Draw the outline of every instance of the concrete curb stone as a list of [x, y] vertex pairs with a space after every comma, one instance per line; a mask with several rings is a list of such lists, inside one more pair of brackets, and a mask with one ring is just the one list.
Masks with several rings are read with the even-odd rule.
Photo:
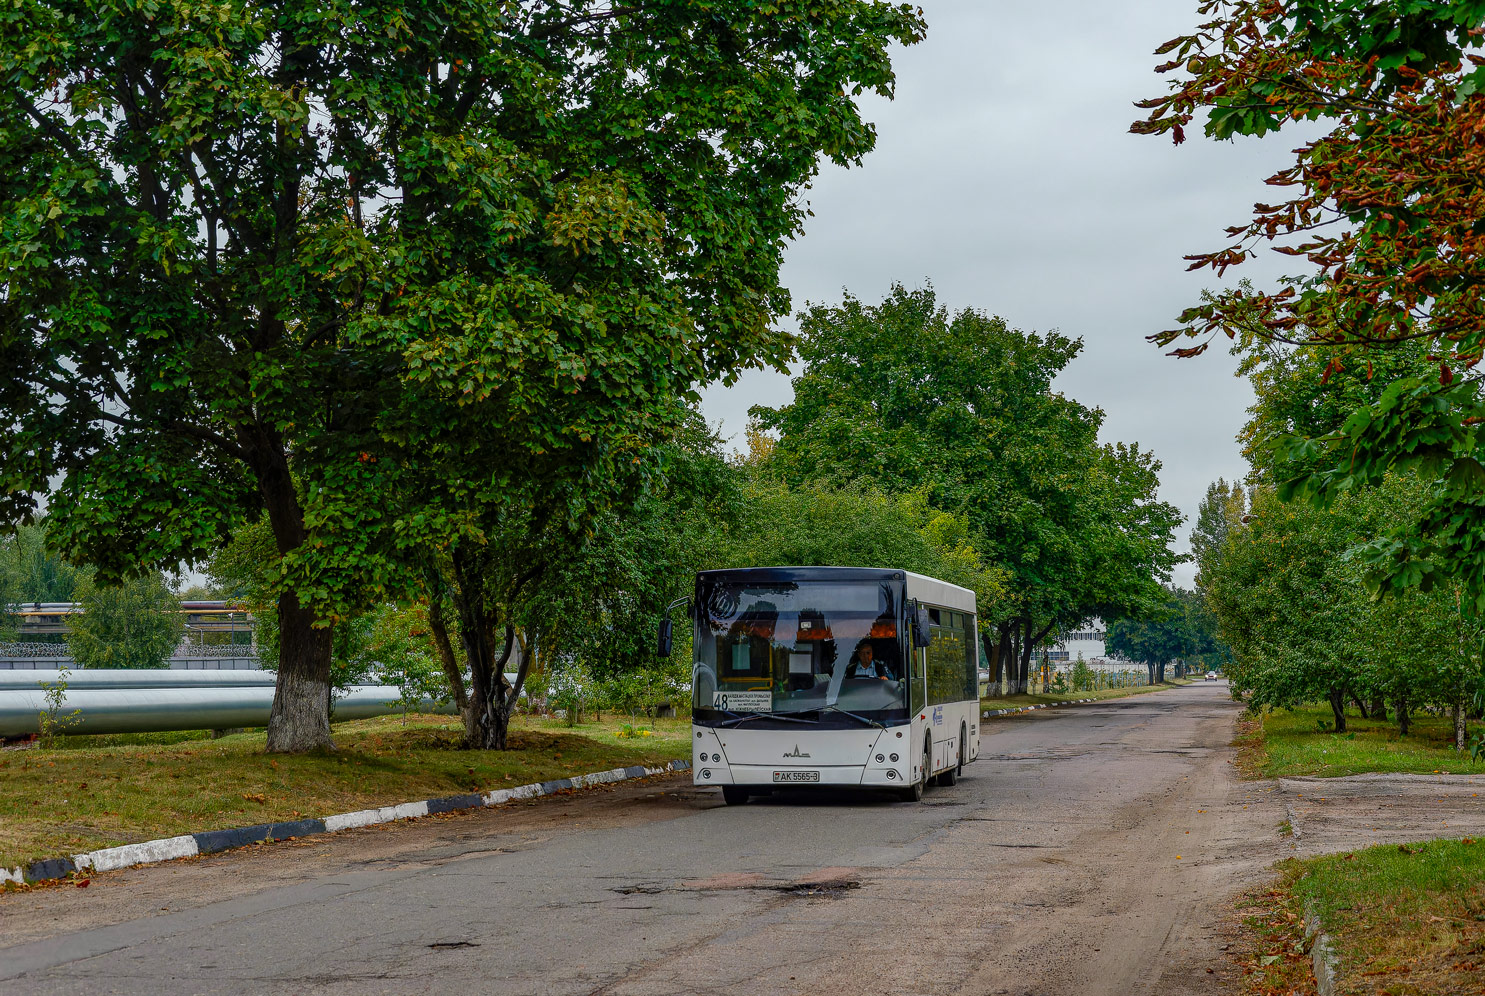
[[10, 882], [23, 883], [65, 878], [77, 872], [100, 872], [225, 851], [258, 843], [295, 838], [461, 810], [499, 806], [508, 802], [691, 768], [689, 760], [675, 760], [654, 769], [638, 765], [477, 794], [463, 794], [311, 819], [208, 831], [96, 850], [68, 857], [45, 859], [11, 869], [0, 868], [0, 884]]
[[1338, 961], [1331, 938], [1321, 928], [1320, 920], [1308, 903], [1305, 912], [1305, 939], [1313, 939], [1311, 950], [1311, 962], [1319, 996], [1333, 996], [1336, 992], [1336, 965]]

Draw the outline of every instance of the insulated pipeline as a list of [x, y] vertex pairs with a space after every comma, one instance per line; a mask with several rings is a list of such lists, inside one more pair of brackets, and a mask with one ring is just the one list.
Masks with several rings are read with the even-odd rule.
[[[67, 734], [97, 734], [261, 727], [267, 724], [274, 695], [273, 675], [260, 672], [215, 672], [224, 675], [262, 674], [253, 684], [193, 681], [189, 687], [132, 686], [116, 672], [103, 679], [103, 687], [78, 682], [81, 672], [73, 672], [57, 714], [62, 719], [77, 711], [75, 719], [65, 724]], [[36, 684], [38, 672], [33, 672], [29, 690], [0, 684], [0, 736], [17, 736], [40, 732], [40, 714], [49, 709], [44, 690]], [[335, 698], [331, 719], [348, 720], [396, 713], [402, 710], [397, 686], [355, 686]], [[413, 711], [454, 714], [455, 706], [424, 699]], [[167, 675], [206, 675], [214, 672], [162, 672]], [[108, 679], [124, 683], [107, 686]], [[94, 669], [88, 678], [104, 673]]]

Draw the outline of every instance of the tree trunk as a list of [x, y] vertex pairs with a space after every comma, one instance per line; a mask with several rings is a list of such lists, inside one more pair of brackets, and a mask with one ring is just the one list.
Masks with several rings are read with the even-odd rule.
[[430, 627], [443, 669], [451, 687], [455, 704], [461, 715], [467, 713], [469, 706], [469, 698], [465, 685], [462, 672], [457, 661], [442, 612], [442, 607], [438, 598], [430, 597], [428, 612]]
[[1156, 674], [1155, 683], [1165, 683], [1166, 679], [1166, 662], [1161, 661], [1156, 664], [1155, 670]]
[[478, 553], [471, 555], [456, 547], [452, 557], [455, 580], [453, 595], [459, 618], [460, 635], [471, 677], [468, 707], [465, 711], [466, 745], [472, 749], [507, 750], [509, 720], [525, 679], [530, 657], [523, 655], [513, 684], [506, 680], [504, 670], [514, 648], [516, 633], [514, 625], [507, 621], [504, 625], [503, 647], [497, 656], [495, 652], [497, 624], [494, 611], [487, 608], [484, 594], [486, 582], [483, 559]]
[[1379, 693], [1375, 693], [1371, 698], [1371, 702], [1369, 711], [1371, 718], [1385, 722], [1387, 718], [1387, 714], [1385, 700], [1384, 696]]
[[1369, 709], [1358, 693], [1353, 691], [1348, 694], [1360, 712], [1361, 719], [1370, 719]]
[[1410, 726], [1409, 705], [1406, 694], [1399, 694], [1395, 702], [1396, 718], [1400, 735], [1408, 736]]
[[504, 666], [512, 651], [514, 643], [514, 627], [507, 624], [503, 650], [496, 658], [493, 654], [493, 645], [487, 634], [480, 632], [485, 627], [476, 627], [472, 632], [461, 625], [461, 630], [471, 671], [470, 707], [466, 712], [466, 744], [473, 749], [504, 750], [508, 748], [508, 728], [513, 697], [504, 677]]
[[280, 636], [279, 670], [267, 730], [267, 752], [297, 753], [318, 749], [335, 750], [329, 724], [331, 686], [329, 676], [332, 645], [332, 630], [329, 626], [314, 628], [315, 614], [302, 608], [295, 593], [285, 592], [279, 596], [278, 609]]
[[1153, 662], [1146, 662], [1149, 684], [1154, 685], [1157, 681], [1157, 664]]
[[987, 660], [989, 676], [986, 693], [987, 697], [999, 697], [1002, 693], [1002, 677], [1005, 659], [1003, 648], [1009, 639], [1003, 629], [993, 637], [990, 633], [981, 634], [981, 643]]
[[[318, 749], [334, 749], [329, 723], [331, 650], [331, 627], [315, 627], [316, 614], [302, 606], [296, 592], [281, 592], [278, 603], [280, 638], [279, 670], [268, 724], [266, 749], [270, 752], [295, 753]], [[300, 547], [307, 540], [302, 511], [280, 439], [271, 431], [243, 426], [238, 435], [258, 483], [278, 551], [283, 556]]]
[[1463, 696], [1454, 703], [1453, 712], [1454, 728], [1456, 751], [1465, 751], [1467, 735], [1466, 706]]
[[1030, 687], [1030, 668], [1036, 642], [1034, 638], [1032, 628], [1033, 624], [1029, 619], [1023, 623], [1024, 628], [1021, 635], [1020, 658], [1019, 659], [1016, 694], [1028, 694]]
[[1343, 686], [1330, 689], [1327, 698], [1333, 712], [1336, 733], [1346, 733], [1346, 721], [1345, 708], [1346, 690]]

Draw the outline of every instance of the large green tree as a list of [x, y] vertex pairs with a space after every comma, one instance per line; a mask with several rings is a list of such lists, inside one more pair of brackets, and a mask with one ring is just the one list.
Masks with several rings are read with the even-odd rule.
[[910, 290], [898, 285], [876, 306], [849, 296], [838, 306], [812, 305], [801, 314], [800, 355], [806, 368], [794, 381], [794, 401], [778, 409], [754, 408], [759, 424], [779, 434], [769, 465], [793, 483], [865, 481], [889, 493], [922, 490], [932, 506], [966, 516], [974, 545], [987, 563], [1007, 572], [1007, 597], [994, 606], [994, 631], [985, 635], [987, 657], [1010, 686], [1024, 688], [1034, 647], [1052, 633], [1096, 615], [1112, 618], [1159, 604], [1174, 556], [1168, 546], [1180, 513], [1156, 498], [1158, 463], [1136, 447], [1097, 444], [1102, 416], [1053, 390], [1053, 378], [1078, 354], [1080, 343], [1057, 334], [1036, 335], [1011, 329], [1000, 319], [969, 308], [951, 316], [929, 288]]
[[[45, 490], [58, 544], [108, 579], [204, 557], [264, 512], [273, 536], [281, 669], [267, 737], [270, 751], [328, 746], [329, 625], [414, 584], [409, 546], [454, 552], [465, 591], [482, 590], [460, 627], [471, 661], [484, 662], [520, 588], [493, 568], [530, 553], [522, 531], [552, 511], [550, 481], [565, 482], [562, 544], [603, 504], [586, 495], [584, 462], [610, 463], [635, 435], [627, 421], [708, 378], [786, 359], [789, 338], [771, 322], [789, 303], [778, 282], [780, 255], [807, 213], [800, 195], [822, 156], [854, 164], [875, 141], [855, 102], [864, 89], [891, 95], [890, 42], [915, 42], [924, 25], [912, 7], [868, 0], [642, 0], [636, 3], [450, 0], [410, 7], [398, 2], [126, 3], [115, 0], [22, 0], [0, 13], [0, 343], [1, 517], [12, 522], [34, 514]], [[591, 427], [615, 424], [618, 438], [593, 444]], [[505, 705], [513, 692], [497, 677], [491, 695]]]
[[1232, 646], [1236, 662], [1227, 669], [1234, 690], [1256, 704], [1286, 707], [1319, 699], [1331, 703], [1337, 731], [1344, 731], [1347, 698], [1363, 690], [1362, 675], [1368, 660], [1367, 645], [1358, 638], [1368, 624], [1370, 603], [1356, 565], [1344, 556], [1358, 532], [1365, 530], [1368, 509], [1356, 498], [1327, 510], [1282, 504], [1269, 486], [1255, 489], [1246, 523], [1230, 535], [1224, 558], [1204, 579], [1206, 600], [1219, 621], [1221, 637]]

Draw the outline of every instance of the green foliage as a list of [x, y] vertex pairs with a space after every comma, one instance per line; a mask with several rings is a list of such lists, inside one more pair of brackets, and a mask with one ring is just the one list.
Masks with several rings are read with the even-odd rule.
[[1467, 741], [1467, 748], [1472, 763], [1478, 763], [1485, 758], [1485, 730], [1477, 731], [1475, 735]]
[[452, 698], [452, 692], [431, 637], [426, 610], [423, 606], [381, 605], [357, 622], [364, 622], [356, 631], [360, 646], [348, 648], [347, 669], [356, 671], [363, 680], [372, 680], [397, 687], [404, 720], [409, 712], [416, 711], [424, 700], [447, 704]]
[[80, 585], [77, 598], [82, 611], [69, 617], [68, 648], [78, 666], [86, 668], [165, 668], [184, 634], [184, 619], [179, 610], [179, 601], [166, 585], [162, 574], [152, 574], [107, 586], [90, 577]]
[[1326, 134], [1294, 149], [1295, 160], [1271, 179], [1286, 197], [1255, 205], [1251, 222], [1227, 229], [1233, 241], [1217, 251], [1187, 258], [1220, 274], [1270, 245], [1309, 264], [1274, 290], [1260, 291], [1244, 282], [1181, 313], [1179, 327], [1150, 337], [1166, 346], [1187, 335], [1202, 341], [1176, 354], [1200, 354], [1219, 333], [1234, 338], [1246, 354], [1261, 401], [1243, 435], [1257, 475], [1278, 485], [1281, 498], [1304, 497], [1324, 507], [1343, 494], [1380, 486], [1390, 475], [1417, 476], [1427, 487], [1406, 521], [1393, 524], [1357, 553], [1371, 583], [1392, 592], [1457, 582], [1473, 613], [1485, 614], [1485, 549], [1477, 540], [1485, 524], [1485, 472], [1479, 427], [1485, 409], [1474, 372], [1485, 348], [1481, 287], [1485, 285], [1485, 185], [1470, 153], [1485, 110], [1485, 70], [1478, 62], [1485, 7], [1476, 2], [1340, 3], [1318, 0], [1286, 4], [1239, 0], [1200, 5], [1207, 17], [1196, 31], [1161, 46], [1172, 82], [1167, 95], [1140, 103], [1152, 113], [1131, 130], [1184, 138], [1184, 126], [1203, 116], [1211, 138], [1264, 133], [1301, 120], [1325, 122]]
[[1005, 574], [1006, 596], [982, 607], [988, 622], [1026, 628], [1026, 652], [1048, 632], [1095, 615], [1115, 616], [1144, 611], [1161, 601], [1161, 585], [1175, 559], [1168, 546], [1180, 513], [1155, 498], [1159, 463], [1133, 446], [1097, 444], [1101, 415], [1053, 391], [1052, 380], [1078, 353], [1081, 344], [1054, 333], [1039, 336], [1011, 329], [1000, 319], [970, 309], [951, 316], [928, 288], [910, 291], [897, 284], [879, 306], [849, 296], [837, 307], [814, 304], [801, 314], [800, 355], [806, 369], [794, 382], [794, 401], [779, 409], [753, 408], [758, 424], [780, 434], [766, 466], [794, 486], [861, 481], [888, 494], [920, 493], [927, 504], [962, 519], [966, 540], [987, 570]]
[[74, 709], [70, 712], [63, 712], [68, 684], [71, 673], [69, 668], [63, 667], [58, 670], [57, 681], [40, 681], [45, 707], [38, 715], [38, 730], [42, 745], [49, 748], [54, 746], [58, 737], [65, 735], [67, 730], [77, 725], [81, 719], [81, 709]]
[[1354, 564], [1342, 559], [1364, 511], [1353, 502], [1329, 511], [1283, 505], [1270, 488], [1255, 489], [1246, 527], [1232, 533], [1218, 569], [1205, 581], [1207, 602], [1219, 621], [1221, 636], [1231, 645], [1236, 660], [1226, 669], [1233, 688], [1258, 704], [1290, 706], [1346, 690], [1366, 656], [1355, 635], [1363, 629], [1368, 603]]
[[1080, 651], [1074, 663], [1071, 673], [1069, 677], [1071, 690], [1076, 691], [1092, 690], [1094, 683], [1093, 673]]
[[[791, 341], [772, 319], [789, 309], [778, 265], [808, 212], [801, 194], [824, 156], [843, 166], [859, 162], [876, 137], [855, 104], [862, 92], [892, 95], [889, 44], [916, 42], [924, 26], [915, 8], [865, 0], [635, 4], [579, 3], [516, 8], [496, 0], [446, 0], [416, 9], [385, 3], [116, 5], [109, 0], [35, 0], [0, 17], [0, 267], [7, 275], [0, 315], [0, 404], [11, 442], [0, 454], [0, 521], [28, 517], [46, 491], [58, 547], [108, 580], [205, 558], [265, 512], [277, 549], [270, 590], [283, 596], [281, 685], [305, 699], [323, 689], [326, 643], [310, 631], [411, 592], [429, 560], [461, 560], [453, 590], [480, 675], [503, 627], [531, 624], [523, 566], [553, 562], [628, 485], [615, 473], [674, 424], [678, 398], [749, 365], [785, 363]], [[272, 730], [272, 750], [328, 744], [328, 730]]]
[[25, 603], [66, 602], [73, 601], [82, 573], [47, 546], [46, 523], [44, 519], [39, 524], [18, 526], [13, 534], [0, 538], [0, 584], [6, 604]]
[[861, 482], [838, 487], [820, 481], [798, 485], [759, 476], [749, 481], [743, 491], [742, 510], [733, 528], [733, 539], [716, 563], [717, 567], [819, 565], [902, 568], [938, 578], [975, 590], [982, 612], [992, 619], [1007, 596], [1005, 573], [986, 565], [970, 539], [967, 518], [931, 508], [923, 491], [889, 496]]
[[1115, 619], [1108, 627], [1107, 650], [1114, 655], [1150, 667], [1152, 681], [1164, 680], [1166, 666], [1179, 659], [1196, 656], [1202, 650], [1201, 633], [1193, 624], [1186, 607], [1191, 595], [1182, 589], [1170, 588], [1165, 602], [1158, 610], [1140, 618]]
[[1485, 629], [1471, 610], [1460, 585], [1441, 585], [1428, 590], [1408, 589], [1379, 600], [1369, 595], [1361, 540], [1407, 520], [1426, 498], [1426, 486], [1415, 479], [1397, 477], [1376, 488], [1342, 495], [1327, 508], [1281, 503], [1273, 489], [1263, 485], [1254, 491], [1248, 521], [1230, 534], [1224, 556], [1206, 581], [1205, 596], [1219, 623], [1220, 635], [1231, 644], [1236, 659], [1225, 668], [1235, 690], [1254, 703], [1289, 707], [1319, 698], [1329, 698], [1339, 726], [1347, 697], [1447, 706], [1466, 701], [1481, 677], [1481, 650], [1485, 645]]
[[74, 599], [79, 582], [85, 574], [64, 560], [47, 546], [45, 519], [36, 524], [17, 526], [13, 533], [0, 537], [0, 642], [15, 638], [19, 621], [12, 612], [12, 607], [27, 603], [69, 602]]

